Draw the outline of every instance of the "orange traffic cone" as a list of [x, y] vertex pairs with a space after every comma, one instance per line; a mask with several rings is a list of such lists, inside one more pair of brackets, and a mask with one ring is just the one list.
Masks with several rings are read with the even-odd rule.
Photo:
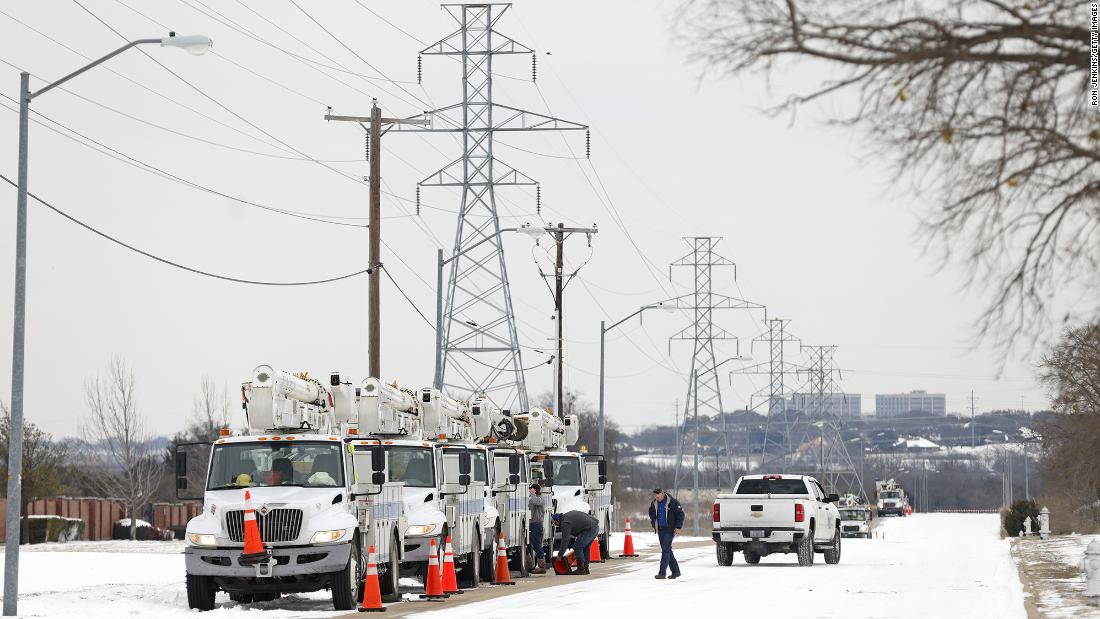
[[244, 565], [261, 563], [268, 558], [268, 552], [264, 549], [257, 522], [255, 512], [252, 508], [250, 492], [245, 489], [245, 507], [243, 517], [244, 546], [241, 561]]
[[454, 593], [459, 594], [465, 593], [458, 588], [453, 556], [453, 549], [450, 536], [448, 535], [445, 542], [442, 576], [442, 591], [446, 594]]
[[638, 557], [634, 549], [631, 532], [630, 519], [628, 516], [626, 519], [625, 528], [624, 547], [623, 554], [620, 554], [619, 557], [629, 558]]
[[425, 582], [425, 593], [419, 597], [426, 599], [441, 599], [447, 597], [442, 588], [442, 584], [441, 573], [439, 567], [439, 557], [435, 538], [431, 538], [428, 560], [428, 567]]
[[364, 579], [361, 605], [358, 609], [359, 612], [383, 612], [387, 609], [382, 606], [377, 571], [375, 548], [372, 544], [370, 548], [368, 556], [368, 563]]
[[601, 554], [599, 544], [599, 539], [598, 536], [592, 542], [589, 549], [589, 562], [603, 563], [604, 561]]
[[498, 539], [496, 571], [495, 581], [489, 584], [496, 585], [512, 585], [517, 584], [510, 579], [508, 564], [507, 550], [505, 545], [503, 532], [500, 532]]
[[552, 563], [555, 574], [560, 575], [567, 575], [572, 573], [572, 567], [575, 567], [577, 563], [575, 554], [572, 549], [566, 551], [565, 556], [554, 556]]

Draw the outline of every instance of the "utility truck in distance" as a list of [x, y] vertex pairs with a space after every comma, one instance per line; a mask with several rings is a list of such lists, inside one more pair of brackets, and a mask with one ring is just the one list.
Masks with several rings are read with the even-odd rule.
[[891, 478], [884, 481], [879, 480], [875, 482], [876, 490], [877, 511], [880, 516], [888, 515], [907, 516], [909, 509], [909, 502], [908, 497], [904, 490], [898, 482]]
[[550, 514], [572, 511], [582, 511], [595, 517], [599, 524], [598, 542], [602, 556], [609, 556], [609, 538], [613, 513], [611, 485], [607, 480], [606, 461], [602, 455], [588, 454], [582, 446], [581, 451], [568, 451], [568, 446], [575, 445], [579, 439], [578, 416], [568, 414], [563, 420], [538, 408], [514, 417], [516, 427], [512, 442], [526, 452], [531, 468], [532, 482], [542, 485], [547, 507], [544, 525], [543, 547], [552, 550], [556, 538], [561, 534], [551, 525]]
[[742, 552], [746, 563], [756, 565], [762, 557], [777, 553], [797, 553], [799, 566], [813, 566], [815, 552], [823, 554], [827, 564], [838, 564], [841, 556], [840, 517], [835, 503], [840, 499], [836, 494], [827, 494], [815, 478], [797, 475], [746, 475], [738, 480], [732, 493], [719, 494], [713, 506], [713, 526], [712, 537], [716, 544], [717, 559], [720, 566], [732, 566], [734, 552]]
[[[382, 600], [399, 602], [398, 567], [401, 560], [406, 526], [401, 484], [385, 481], [385, 454], [379, 441], [362, 440], [348, 432], [357, 422], [358, 408], [354, 390], [335, 373], [327, 386], [305, 375], [293, 375], [261, 364], [241, 389], [249, 430], [242, 436], [230, 436], [227, 430], [212, 444], [178, 445], [176, 453], [177, 497], [203, 499], [203, 511], [187, 524], [185, 556], [187, 600], [191, 609], [212, 610], [217, 590], [227, 591], [232, 600], [243, 603], [277, 599], [281, 594], [331, 590], [334, 610], [352, 610], [356, 605], [371, 546], [377, 554]], [[264, 549], [260, 556], [243, 556], [245, 509], [253, 509]], [[194, 446], [211, 452], [208, 462], [189, 456]]]

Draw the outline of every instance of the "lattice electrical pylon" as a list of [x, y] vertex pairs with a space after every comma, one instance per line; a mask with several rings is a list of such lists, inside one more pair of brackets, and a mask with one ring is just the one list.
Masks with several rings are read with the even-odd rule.
[[684, 340], [694, 342], [691, 368], [689, 373], [684, 419], [677, 448], [677, 460], [674, 481], [674, 493], [678, 489], [685, 474], [683, 468], [684, 442], [690, 440], [692, 445], [693, 531], [698, 532], [699, 461], [700, 435], [701, 429], [700, 414], [714, 413], [718, 419], [728, 465], [729, 482], [732, 488], [733, 454], [730, 450], [714, 348], [714, 340], [737, 340], [736, 336], [714, 324], [714, 311], [728, 309], [765, 309], [763, 305], [713, 292], [713, 273], [715, 268], [731, 267], [736, 278], [736, 265], [731, 261], [713, 252], [722, 237], [689, 237], [684, 240], [692, 247], [692, 252], [670, 264], [670, 277], [674, 267], [691, 267], [693, 275], [694, 292], [665, 301], [662, 305], [693, 312], [693, 323], [671, 337], [669, 341]]
[[437, 383], [446, 391], [455, 395], [488, 394], [504, 408], [514, 404], [526, 411], [528, 400], [494, 193], [496, 186], [538, 185], [533, 179], [495, 158], [492, 146], [496, 131], [588, 130], [587, 126], [495, 103], [492, 95], [493, 57], [505, 54], [534, 54], [533, 50], [496, 31], [494, 27], [510, 4], [443, 4], [443, 8], [458, 22], [458, 30], [420, 51], [424, 54], [461, 57], [463, 101], [413, 117], [429, 121], [427, 127], [400, 124], [389, 129], [395, 132], [449, 132], [462, 134], [463, 156], [421, 181], [418, 185], [461, 188], [462, 194], [443, 316], [442, 360]]
[[752, 399], [762, 399], [758, 404], [750, 404], [753, 411], [762, 404], [766, 404], [766, 412], [764, 438], [761, 450], [761, 470], [780, 472], [773, 469], [778, 458], [768, 459], [769, 436], [772, 431], [772, 424], [776, 425], [781, 437], [780, 441], [784, 448], [782, 458], [789, 466], [793, 451], [791, 439], [791, 427], [786, 404], [787, 391], [785, 377], [803, 370], [801, 366], [785, 361], [784, 356], [785, 345], [789, 343], [800, 342], [799, 338], [787, 332], [788, 319], [772, 318], [766, 321], [767, 331], [753, 339], [751, 349], [755, 352], [756, 343], [767, 343], [769, 355], [768, 361], [745, 366], [731, 371], [730, 375], [764, 375], [768, 377], [768, 385], [762, 388], [752, 395]]
[[832, 409], [835, 395], [842, 392], [839, 388], [837, 379], [841, 377], [840, 371], [834, 364], [836, 345], [824, 346], [805, 346], [801, 348], [807, 358], [807, 395], [809, 399], [809, 424], [805, 429], [800, 445], [811, 444], [815, 437], [818, 442], [816, 454], [816, 467], [809, 465], [810, 470], [816, 469], [823, 484], [841, 494], [851, 493], [867, 499], [859, 469], [853, 463], [842, 434], [842, 419]]

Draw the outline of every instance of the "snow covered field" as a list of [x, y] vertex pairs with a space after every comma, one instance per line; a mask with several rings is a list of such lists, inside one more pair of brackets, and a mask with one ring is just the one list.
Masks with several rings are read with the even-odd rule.
[[[676, 581], [654, 581], [655, 560], [640, 560], [623, 574], [579, 583], [560, 578], [562, 585], [480, 603], [433, 609], [426, 617], [518, 617], [564, 612], [588, 617], [602, 610], [645, 612], [645, 616], [708, 609], [782, 617], [839, 617], [864, 616], [899, 617], [1024, 617], [1023, 594], [1006, 540], [999, 540], [996, 514], [932, 514], [882, 520], [879, 530], [886, 539], [845, 540], [841, 565], [827, 566], [819, 559], [812, 568], [798, 568], [791, 554], [764, 558], [759, 566], [747, 566], [738, 557], [733, 567], [717, 567], [712, 545], [678, 552], [685, 577]], [[83, 542], [29, 547], [21, 556], [21, 615], [25, 617], [196, 617], [186, 606], [180, 542]], [[219, 593], [219, 608], [201, 616], [271, 618], [336, 616], [326, 592], [289, 596], [275, 602], [238, 606]], [[653, 548], [655, 540], [651, 533], [635, 533], [636, 548]], [[621, 550], [621, 536], [611, 546]]]

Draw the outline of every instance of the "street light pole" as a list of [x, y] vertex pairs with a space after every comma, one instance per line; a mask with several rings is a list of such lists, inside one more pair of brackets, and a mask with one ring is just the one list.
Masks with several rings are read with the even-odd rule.
[[10, 424], [5, 537], [3, 616], [17, 616], [19, 547], [21, 540], [22, 499], [21, 494], [24, 416], [25, 339], [26, 266], [27, 221], [29, 118], [29, 108], [31, 100], [133, 47], [145, 44], [159, 44], [163, 47], [176, 47], [184, 49], [193, 55], [202, 55], [213, 43], [208, 37], [195, 35], [177, 37], [173, 31], [168, 37], [135, 40], [53, 82], [34, 92], [29, 87], [29, 73], [21, 71], [20, 80], [18, 165], [17, 180], [16, 246]]

